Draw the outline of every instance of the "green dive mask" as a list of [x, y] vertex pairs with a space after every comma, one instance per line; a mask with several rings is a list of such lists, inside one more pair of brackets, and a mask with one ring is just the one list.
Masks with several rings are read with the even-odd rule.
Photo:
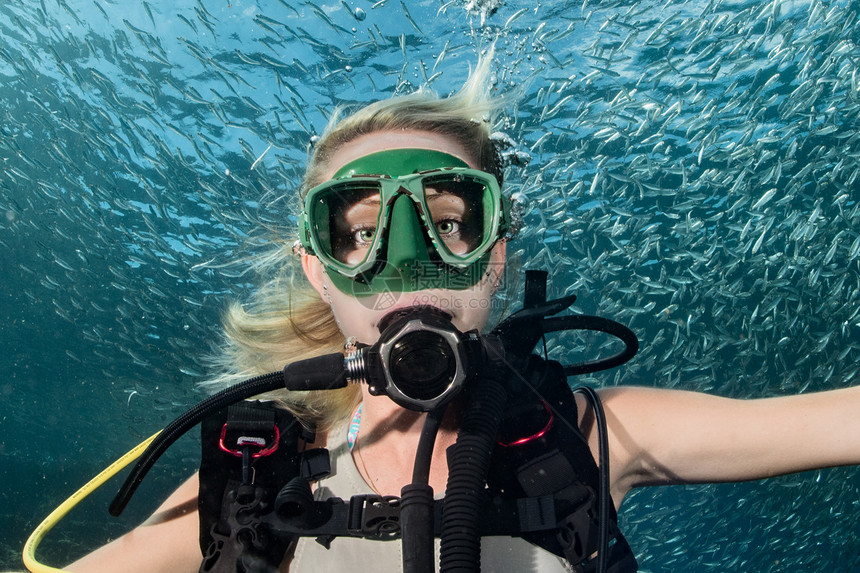
[[345, 165], [328, 181], [308, 191], [299, 221], [301, 243], [308, 253], [317, 256], [327, 270], [334, 285], [342, 291], [358, 296], [389, 292], [409, 292], [435, 288], [463, 290], [479, 282], [486, 270], [492, 247], [507, 232], [510, 216], [509, 201], [502, 196], [497, 180], [491, 174], [470, 168], [461, 159], [439, 151], [423, 149], [394, 149], [369, 154]]

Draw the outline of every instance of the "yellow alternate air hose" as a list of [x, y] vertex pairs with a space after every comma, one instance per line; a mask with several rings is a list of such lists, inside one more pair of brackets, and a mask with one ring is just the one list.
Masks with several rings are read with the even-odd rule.
[[31, 573], [45, 573], [68, 572], [68, 570], [51, 567], [38, 562], [35, 557], [35, 553], [38, 546], [47, 533], [70, 511], [81, 501], [132, 462], [137, 459], [155, 438], [159, 435], [159, 431], [129, 451], [97, 475], [67, 499], [44, 519], [32, 533], [25, 544], [23, 552], [23, 560], [26, 567]]

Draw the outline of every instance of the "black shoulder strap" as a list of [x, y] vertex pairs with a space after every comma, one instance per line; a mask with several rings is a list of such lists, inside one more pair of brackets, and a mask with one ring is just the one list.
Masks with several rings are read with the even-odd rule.
[[[554, 502], [556, 530], [522, 533], [523, 538], [555, 554], [566, 558], [577, 571], [591, 571], [596, 563], [590, 558], [598, 550], [599, 514], [598, 507], [599, 471], [586, 438], [579, 430], [575, 398], [559, 363], [534, 357], [528, 371], [532, 376], [527, 389], [511, 402], [506, 415], [513, 423], [502, 422], [501, 427], [523, 427], [512, 420], [531, 420], [522, 436], [506, 436], [493, 453], [487, 486], [492, 494], [507, 498], [552, 496]], [[610, 511], [608, 573], [637, 571], [638, 566], [632, 551], [617, 526], [617, 515], [613, 506]]]
[[[200, 523], [200, 546], [205, 557], [200, 572], [248, 570], [268, 571], [280, 563], [289, 544], [288, 540], [273, 539], [265, 526], [261, 526], [262, 518], [273, 510], [275, 498], [283, 485], [298, 477], [321, 477], [329, 472], [327, 451], [321, 449], [300, 453], [298, 449], [299, 440], [313, 441], [313, 434], [307, 430], [288, 412], [270, 402], [242, 401], [203, 420], [201, 432], [202, 452], [199, 480], [198, 508]], [[237, 568], [237, 560], [256, 563], [252, 569], [247, 565]]]

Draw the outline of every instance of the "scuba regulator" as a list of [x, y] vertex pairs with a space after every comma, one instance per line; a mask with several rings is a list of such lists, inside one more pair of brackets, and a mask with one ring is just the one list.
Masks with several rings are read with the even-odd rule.
[[452, 326], [449, 314], [429, 306], [418, 306], [389, 313], [381, 321], [379, 327], [382, 334], [379, 341], [372, 346], [354, 347], [348, 353], [344, 362], [347, 380], [367, 384], [371, 395], [387, 395], [398, 405], [411, 410], [428, 412], [445, 405], [459, 393], [466, 381], [470, 365], [480, 359], [483, 340], [474, 332], [463, 334]]

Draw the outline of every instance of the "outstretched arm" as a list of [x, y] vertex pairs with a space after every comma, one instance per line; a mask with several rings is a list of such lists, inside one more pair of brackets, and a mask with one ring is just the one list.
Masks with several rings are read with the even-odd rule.
[[149, 520], [137, 528], [68, 566], [68, 570], [77, 573], [115, 573], [119, 571], [126, 573], [197, 573], [202, 559], [198, 543], [198, 524], [197, 501], [198, 480], [196, 474], [172, 494]]
[[[631, 487], [650, 485], [752, 480], [823, 467], [860, 464], [860, 387], [791, 396], [750, 400], [739, 400], [692, 392], [645, 388], [625, 387], [601, 390], [610, 433], [612, 494], [618, 504]], [[585, 427], [591, 441], [596, 444], [596, 436], [586, 417]]]

